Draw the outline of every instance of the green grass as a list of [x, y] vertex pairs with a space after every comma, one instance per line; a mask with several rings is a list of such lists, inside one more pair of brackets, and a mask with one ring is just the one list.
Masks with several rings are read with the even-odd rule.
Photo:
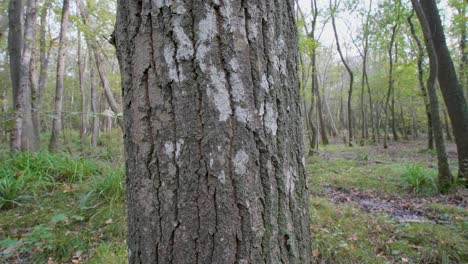
[[[309, 178], [309, 186], [312, 194], [311, 201], [311, 228], [313, 236], [313, 247], [315, 259], [318, 263], [468, 263], [467, 242], [468, 210], [457, 206], [440, 203], [430, 203], [424, 208], [428, 214], [448, 222], [450, 224], [422, 223], [403, 223], [384, 215], [364, 211], [355, 204], [350, 203], [340, 204], [335, 204], [326, 198], [328, 188], [343, 190], [355, 188], [365, 192], [381, 193], [385, 195], [397, 195], [407, 197], [413, 195], [414, 187], [406, 177], [424, 177], [433, 176], [435, 170], [421, 165], [427, 163], [427, 153], [425, 152], [419, 156], [409, 151], [405, 152], [412, 155], [410, 159], [396, 158], [383, 154], [373, 153], [365, 147], [348, 148], [335, 145], [325, 147], [321, 156], [309, 157], [307, 165], [307, 171]], [[427, 195], [434, 195], [433, 190], [427, 191], [425, 183], [418, 182], [420, 191]]]
[[[76, 132], [68, 131], [69, 141], [60, 153], [52, 154], [45, 151], [33, 154], [20, 154], [12, 157], [7, 151], [0, 150], [0, 163], [5, 165], [0, 167], [0, 194], [2, 198], [0, 213], [0, 264], [29, 253], [28, 263], [46, 263], [50, 257], [57, 263], [69, 263], [76, 259], [83, 263], [126, 263], [127, 256], [126, 239], [124, 171], [122, 151], [119, 131], [107, 136], [102, 136], [98, 147], [94, 149], [87, 146], [81, 146]], [[343, 190], [355, 189], [376, 194], [392, 195], [408, 197], [414, 196], [429, 198], [432, 193], [416, 194], [404, 175], [432, 172], [434, 168], [429, 168], [433, 161], [432, 153], [408, 149], [401, 152], [401, 156], [396, 157], [384, 152], [376, 152], [374, 147], [358, 147], [348, 148], [337, 144], [321, 148], [322, 156], [309, 157], [307, 165], [311, 194], [310, 211], [314, 259], [318, 263], [468, 263], [467, 240], [468, 213], [466, 209], [441, 202], [430, 202], [423, 209], [430, 215], [442, 220], [448, 224], [422, 223], [402, 223], [388, 216], [367, 212], [352, 203], [334, 204], [327, 195], [328, 188]], [[417, 167], [416, 172], [410, 170]]]
[[437, 185], [436, 180], [437, 182], [437, 172], [436, 170], [424, 168], [422, 165], [415, 164], [405, 166], [405, 170], [406, 170], [403, 174], [401, 178], [403, 185], [408, 189], [417, 193], [429, 194], [433, 194], [438, 192]]
[[52, 154], [45, 151], [36, 153], [10, 155], [4, 148], [0, 153], [0, 174], [0, 263], [8, 262], [19, 257], [27, 257], [27, 263], [46, 263], [50, 258], [59, 263], [69, 263], [73, 260], [92, 263], [124, 263], [126, 259], [125, 237], [126, 233], [123, 175], [123, 167], [118, 165], [122, 155], [115, 145], [121, 145], [121, 141], [112, 137], [102, 139], [107, 141], [94, 150], [94, 156], [87, 156], [88, 147], [82, 148], [76, 139], [62, 152]]

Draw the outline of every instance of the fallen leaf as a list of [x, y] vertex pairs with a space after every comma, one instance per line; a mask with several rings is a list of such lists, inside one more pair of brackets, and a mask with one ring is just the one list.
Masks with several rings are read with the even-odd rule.
[[104, 222], [106, 223], [104, 224], [112, 224], [113, 222], [112, 218], [110, 218]]
[[319, 252], [318, 249], [314, 249], [313, 251], [313, 255], [314, 257], [318, 257], [319, 256]]

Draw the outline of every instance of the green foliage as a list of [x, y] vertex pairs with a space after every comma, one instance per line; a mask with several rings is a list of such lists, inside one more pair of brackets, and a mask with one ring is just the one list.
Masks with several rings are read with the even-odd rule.
[[356, 147], [351, 150], [343, 146], [331, 145], [324, 148], [319, 156], [315, 156], [308, 161], [307, 168], [309, 179], [309, 187], [312, 193], [310, 206], [311, 228], [313, 236], [312, 244], [315, 263], [462, 263], [467, 263], [468, 256], [466, 252], [467, 242], [465, 235], [466, 231], [468, 211], [463, 207], [441, 203], [430, 203], [418, 209], [424, 211], [432, 217], [448, 222], [444, 224], [432, 222], [423, 223], [402, 221], [374, 212], [369, 212], [358, 207], [357, 203], [349, 202], [338, 203], [329, 201], [329, 189], [341, 190], [358, 189], [369, 195], [385, 193], [391, 197], [395, 196], [404, 196], [410, 204], [412, 195], [402, 188], [402, 183], [399, 179], [402, 173], [402, 169], [408, 168], [416, 173], [427, 172], [434, 175], [435, 171], [416, 165], [401, 166], [410, 160], [412, 164], [419, 162], [426, 161], [428, 154], [415, 152], [409, 149], [401, 149], [394, 154], [374, 152], [368, 147]]
[[405, 171], [401, 177], [401, 180], [404, 186], [413, 191], [417, 193], [430, 194], [437, 193], [437, 174], [434, 170], [430, 170], [421, 166], [421, 165], [416, 164], [405, 166]]
[[85, 209], [96, 208], [99, 204], [104, 203], [115, 204], [113, 203], [123, 204], [125, 197], [125, 192], [123, 180], [123, 167], [117, 170], [107, 170], [103, 175], [99, 175], [92, 178], [90, 185], [90, 191], [86, 195], [82, 201], [82, 207]]
[[[0, 186], [3, 210], [0, 216], [0, 221], [2, 228], [0, 234], [0, 262], [8, 262], [13, 259], [24, 258], [29, 263], [46, 263], [50, 257], [55, 261], [67, 263], [83, 254], [88, 258], [93, 259], [94, 263], [122, 263], [126, 258], [126, 249], [124, 241], [126, 232], [124, 201], [123, 167], [117, 169], [108, 161], [108, 165], [93, 158], [74, 157], [63, 153], [52, 154], [45, 152], [41, 153], [23, 153], [16, 155], [3, 154], [0, 162], [6, 166], [0, 167]], [[100, 148], [96, 149], [107, 153], [121, 148]], [[110, 248], [100, 247], [99, 243], [104, 243]], [[113, 153], [109, 156], [118, 156], [118, 153]], [[79, 206], [84, 202], [88, 207]], [[97, 247], [95, 256], [93, 248]]]
[[52, 154], [43, 152], [37, 153], [19, 153], [13, 156], [0, 158], [0, 163], [5, 164], [5, 166], [0, 167], [0, 209], [8, 209], [16, 206], [26, 199], [36, 195], [41, 192], [49, 191], [57, 185], [57, 182], [63, 182], [72, 183], [81, 181], [85, 178], [99, 173], [97, 163], [91, 160], [73, 157], [65, 154]]
[[22, 194], [25, 187], [25, 183], [22, 176], [17, 177], [13, 176], [7, 176], [0, 179], [0, 209], [8, 209], [13, 207], [20, 203], [27, 198], [30, 197]]

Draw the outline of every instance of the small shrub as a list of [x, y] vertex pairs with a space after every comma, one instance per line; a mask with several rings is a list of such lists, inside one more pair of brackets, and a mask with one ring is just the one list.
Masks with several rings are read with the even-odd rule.
[[429, 194], [433, 194], [437, 192], [437, 173], [433, 170], [428, 169], [421, 166], [422, 165], [412, 164], [414, 165], [409, 165], [405, 167], [405, 171], [401, 177], [401, 180], [404, 186], [414, 192], [418, 193]]

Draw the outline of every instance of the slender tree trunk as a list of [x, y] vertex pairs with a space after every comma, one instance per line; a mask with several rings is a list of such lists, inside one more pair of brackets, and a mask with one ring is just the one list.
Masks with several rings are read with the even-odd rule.
[[343, 94], [343, 85], [341, 85], [340, 88], [340, 100], [339, 117], [341, 129], [346, 129], [345, 116], [344, 102], [342, 94]]
[[457, 7], [457, 11], [459, 16], [464, 17], [463, 23], [461, 23], [460, 34], [459, 46], [461, 61], [460, 59], [459, 70], [459, 77], [461, 85], [465, 87], [465, 92], [466, 100], [468, 100], [468, 80], [467, 71], [466, 67], [468, 63], [468, 53], [466, 48], [467, 36], [466, 13], [468, 4], [465, 2], [464, 4]]
[[23, 32], [24, 22], [23, 15], [24, 5], [23, 0], [16, 1], [10, 1], [8, 11], [9, 25], [8, 46], [10, 69], [11, 82], [12, 86], [13, 107], [15, 118], [15, 122], [12, 128], [11, 135], [10, 144], [12, 151], [21, 151], [22, 114], [24, 110], [23, 104], [19, 99], [19, 94], [23, 93], [20, 89], [20, 83], [19, 83], [21, 71], [22, 48], [23, 38]]
[[94, 72], [95, 72], [93, 66], [92, 68], [93, 63], [92, 62], [93, 58], [91, 49], [88, 49], [89, 56], [88, 54], [90, 69], [90, 89], [92, 121], [92, 125], [91, 144], [92, 147], [96, 147], [98, 142], [99, 134], [99, 126], [100, 122], [98, 114], [99, 114], [98, 106], [100, 101], [99, 94], [97, 91], [96, 78]]
[[408, 133], [409, 129], [408, 131], [405, 120], [403, 110], [403, 108], [400, 104], [400, 117], [402, 129], [401, 130], [403, 137], [404, 140], [409, 140]]
[[375, 114], [373, 102], [372, 97], [371, 87], [370, 87], [368, 79], [367, 70], [365, 70], [364, 75], [366, 83], [369, 100], [369, 106], [370, 114], [369, 112], [370, 118], [370, 125], [372, 130], [372, 134], [371, 139], [374, 144], [376, 141], [376, 133], [377, 135], [376, 123], [374, 120], [374, 114]]
[[446, 133], [446, 137], [447, 141], [451, 141], [453, 140], [452, 137], [450, 127], [449, 121], [446, 109], [444, 107], [443, 109], [444, 121]]
[[[398, 22], [396, 22], [394, 26], [392, 28], [392, 33], [388, 51], [390, 68], [389, 66], [389, 73], [388, 90], [386, 98], [385, 106], [384, 111], [385, 116], [384, 121], [384, 132], [383, 145], [385, 149], [388, 148], [388, 111], [390, 98], [392, 97], [393, 91], [394, 80], [393, 79], [393, 49], [395, 38], [396, 33], [398, 26]], [[395, 132], [394, 135], [395, 137]]]
[[[47, 47], [46, 29], [47, 23], [47, 17], [50, 4], [49, 0], [45, 0], [41, 9], [40, 17], [39, 36], [39, 65], [40, 63], [39, 78], [36, 98], [35, 101], [35, 107], [37, 112], [42, 111], [43, 99], [46, 85], [48, 74], [49, 59], [51, 51], [52, 45], [53, 40], [52, 39]], [[41, 128], [41, 119], [37, 117], [37, 128], [40, 132]]]
[[431, 112], [430, 101], [428, 97], [424, 82], [424, 71], [423, 66], [424, 54], [424, 50], [420, 40], [415, 31], [414, 26], [412, 22], [412, 17], [415, 13], [413, 11], [407, 20], [410, 26], [411, 34], [417, 45], [418, 51], [418, 57], [417, 61], [418, 69], [418, 75], [419, 85], [423, 96], [425, 108], [427, 119], [428, 141], [428, 149], [434, 149], [434, 143], [432, 129], [432, 121]]
[[[327, 135], [327, 130], [325, 126], [324, 121], [322, 107], [322, 102], [320, 94], [320, 90], [318, 82], [318, 72], [316, 60], [317, 60], [317, 50], [314, 46], [312, 57], [311, 59], [312, 63], [312, 94], [315, 94], [317, 98], [317, 112], [321, 130], [320, 132], [323, 145], [328, 145], [329, 141]], [[318, 10], [316, 0], [311, 0], [311, 6], [313, 17], [312, 26], [312, 30], [310, 35], [313, 40], [316, 41], [315, 36], [316, 27], [318, 16]]]
[[413, 133], [412, 131], [413, 136], [413, 140], [417, 140], [419, 137], [418, 126], [416, 114], [416, 112], [413, 108], [412, 115], [412, 125]]
[[91, 111], [93, 114], [93, 128], [91, 136], [91, 146], [93, 147], [97, 147], [99, 136], [99, 123], [100, 125], [99, 116], [99, 109], [98, 102], [100, 101], [99, 94], [97, 91], [96, 82], [93, 71], [91, 71]]
[[[91, 49], [94, 56], [94, 60], [98, 71], [104, 93], [108, 103], [111, 109], [115, 115], [121, 113], [120, 109], [117, 103], [113, 94], [105, 71], [102, 57], [98, 50], [98, 47], [96, 41], [93, 36], [88, 35], [90, 34], [85, 34], [85, 36], [88, 48]], [[80, 0], [78, 0], [78, 5], [79, 9], [82, 19], [84, 25], [88, 25], [88, 15], [87, 11], [84, 6]], [[121, 129], [123, 130], [123, 123], [121, 118], [117, 118], [117, 121]]]
[[83, 62], [81, 58], [82, 54], [81, 49], [82, 51], [81, 42], [81, 33], [78, 29], [78, 60], [79, 80], [79, 84], [81, 99], [81, 118], [80, 135], [81, 145], [84, 146], [87, 128], [88, 121], [87, 116], [86, 98], [85, 87], [85, 76], [86, 64], [86, 60]]
[[438, 79], [451, 122], [457, 147], [459, 162], [459, 175], [468, 179], [468, 136], [468, 106], [463, 94], [462, 85], [458, 80], [451, 56], [447, 46], [443, 27], [440, 18], [437, 6], [435, 0], [426, 0], [421, 3], [431, 31], [437, 56], [438, 57], [439, 69]]
[[[104, 93], [104, 94], [111, 109], [114, 113], [116, 115], [120, 113], [122, 113], [121, 112], [113, 94], [105, 71], [101, 56], [97, 50], [97, 47], [93, 44], [89, 45], [88, 43], [88, 45], [93, 51], [96, 64]], [[123, 129], [123, 123], [121, 118], [117, 118], [117, 122], [121, 129]]]
[[348, 144], [351, 148], [353, 145], [353, 128], [352, 121], [353, 123], [352, 116], [352, 98], [354, 78], [354, 75], [350, 67], [346, 61], [342, 52], [336, 27], [335, 18], [335, 14], [336, 2], [334, 6], [333, 4], [332, 6], [332, 0], [330, 0], [331, 17], [333, 29], [335, 37], [337, 49], [340, 56], [341, 60], [345, 67], [349, 75], [350, 80], [349, 81], [348, 100], [347, 104], [348, 116]]
[[328, 115], [332, 132], [332, 135], [335, 137], [339, 134], [338, 131], [337, 127], [331, 112], [330, 109], [329, 105], [325, 97], [324, 98], [324, 103], [325, 107], [327, 110]]
[[[4, 85], [2, 85], [2, 93], [0, 99], [1, 104], [2, 120], [7, 120], [8, 114], [7, 116], [8, 106], [7, 104], [8, 100], [8, 96], [7, 91], [8, 89], [6, 84]], [[3, 142], [8, 142], [8, 129], [7, 122], [3, 122], [2, 141]]]
[[363, 59], [362, 73], [361, 88], [361, 99], [360, 97], [361, 111], [361, 145], [362, 147], [365, 143], [365, 139], [367, 139], [366, 134], [366, 126], [367, 128], [366, 115], [364, 106], [365, 96], [365, 88], [367, 65], [368, 48], [369, 40], [368, 42], [369, 30], [369, 24], [370, 14], [372, 7], [372, 0], [371, 0], [369, 6], [369, 8], [366, 19], [366, 22], [364, 26], [364, 36]]
[[65, 66], [66, 52], [66, 34], [68, 29], [69, 7], [69, 0], [64, 0], [63, 2], [61, 24], [60, 36], [58, 52], [57, 64], [56, 83], [56, 87], [54, 103], [54, 117], [53, 119], [51, 136], [49, 146], [49, 151], [55, 151], [58, 147], [60, 134], [62, 129], [63, 109], [64, 77]]
[[398, 141], [399, 140], [399, 136], [396, 127], [396, 119], [395, 100], [395, 86], [392, 87], [391, 104], [391, 115], [392, 117], [391, 124], [393, 139], [394, 141]]
[[451, 185], [453, 180], [450, 170], [444, 144], [442, 124], [439, 115], [439, 108], [436, 87], [436, 82], [439, 70], [439, 65], [430, 27], [422, 6], [418, 0], [412, 0], [413, 7], [421, 24], [424, 36], [427, 51], [430, 63], [430, 73], [427, 81], [427, 85], [430, 101], [434, 136], [438, 159], [439, 177], [439, 188], [441, 192], [447, 192]]
[[144, 5], [138, 0], [129, 1], [119, 0], [115, 33], [124, 95], [125, 137], [129, 263], [311, 263], [310, 227], [303, 150], [301, 100], [297, 73], [298, 63], [297, 29], [294, 20], [294, 2], [281, 0], [272, 5], [269, 1], [185, 1], [175, 8], [172, 3], [159, 2]]
[[318, 83], [317, 76], [314, 76], [316, 85], [315, 90], [317, 98], [317, 108], [318, 112], [317, 112], [321, 130], [320, 132], [323, 146], [324, 145], [328, 145], [329, 143], [328, 137], [327, 135], [327, 131], [324, 120], [323, 113], [322, 109], [323, 109], [321, 94], [319, 88]]

